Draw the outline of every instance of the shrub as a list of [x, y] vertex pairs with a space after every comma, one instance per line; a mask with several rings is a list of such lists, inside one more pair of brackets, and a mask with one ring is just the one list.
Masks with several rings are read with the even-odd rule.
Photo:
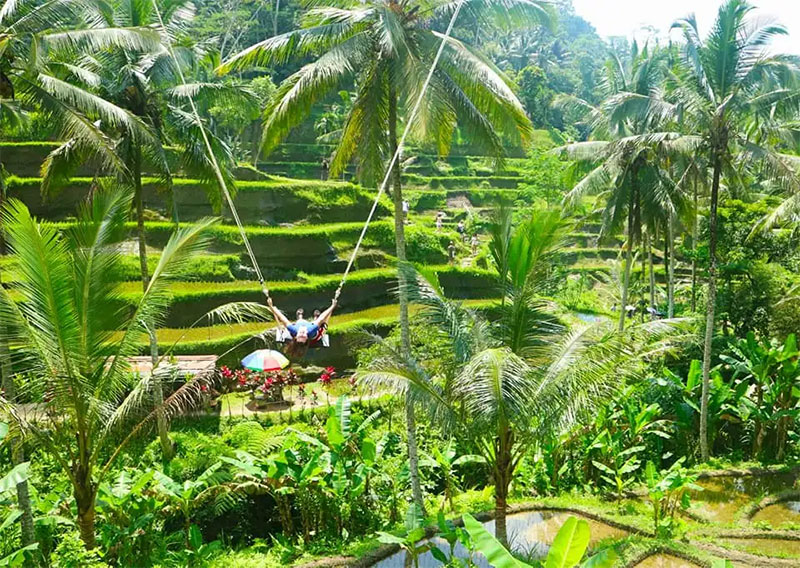
[[55, 550], [51, 555], [50, 560], [50, 566], [53, 568], [106, 568], [109, 566], [100, 560], [100, 554], [98, 549], [88, 550], [87, 551], [77, 532], [73, 531], [63, 535]]

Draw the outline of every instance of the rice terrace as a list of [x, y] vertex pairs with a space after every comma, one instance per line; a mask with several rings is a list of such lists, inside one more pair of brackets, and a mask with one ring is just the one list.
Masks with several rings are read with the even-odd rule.
[[0, 0], [0, 567], [361, 568], [709, 568], [800, 567], [800, 8], [775, 0], [681, 0], [660, 4], [611, 0]]

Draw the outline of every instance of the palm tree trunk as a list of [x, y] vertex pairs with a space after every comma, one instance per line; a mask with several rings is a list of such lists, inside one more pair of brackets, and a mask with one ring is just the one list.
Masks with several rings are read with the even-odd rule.
[[[163, 455], [169, 460], [173, 454], [173, 447], [169, 437], [167, 420], [162, 408], [164, 400], [162, 383], [160, 377], [155, 373], [159, 358], [156, 331], [153, 325], [148, 322], [148, 329], [152, 369], [153, 397], [153, 403], [157, 410], [156, 414], [157, 430]], [[137, 146], [133, 151], [133, 157], [131, 170], [134, 181], [134, 196], [137, 218], [137, 229], [138, 247], [143, 291], [146, 291], [149, 285], [149, 272], [147, 261], [141, 174], [141, 151]]]
[[702, 372], [702, 384], [700, 426], [700, 445], [702, 461], [707, 462], [710, 456], [708, 436], [708, 412], [712, 347], [715, 324], [715, 314], [717, 263], [716, 253], [717, 245], [717, 207], [722, 164], [720, 156], [715, 151], [711, 192], [710, 199], [709, 226], [709, 260], [708, 283], [705, 330]]
[[[626, 307], [628, 303], [628, 292], [630, 283], [631, 269], [633, 258], [634, 214], [634, 198], [635, 191], [633, 186], [630, 191], [628, 206], [627, 227], [627, 235], [626, 256], [623, 279], [623, 284], [618, 329], [623, 332], [625, 325], [625, 320], [627, 312]], [[631, 174], [635, 177], [635, 171]]]
[[[410, 336], [408, 296], [407, 290], [406, 273], [403, 266], [406, 261], [406, 251], [404, 230], [405, 226], [405, 217], [403, 211], [403, 202], [399, 156], [391, 173], [394, 208], [394, 219], [398, 272], [401, 344], [404, 355], [409, 356], [411, 349]], [[413, 500], [425, 517], [425, 510], [419, 474], [415, 411], [411, 396], [407, 393], [405, 402], [406, 420], [406, 427], [410, 476]], [[398, 144], [396, 132], [397, 118], [397, 93], [394, 85], [390, 80], [389, 99], [390, 152], [392, 156], [396, 153]]]
[[96, 548], [95, 513], [95, 508], [96, 492], [92, 487], [92, 481], [79, 473], [77, 481], [78, 485], [74, 486], [74, 497], [76, 501], [77, 509], [77, 522], [81, 539], [86, 549], [89, 550]]
[[649, 288], [649, 302], [651, 307], [655, 307], [655, 280], [652, 249], [652, 244], [650, 240], [649, 230], [644, 236], [646, 250], [648, 258]]
[[698, 188], [697, 177], [695, 177], [693, 185], [693, 209], [692, 232], [692, 265], [691, 270], [692, 274], [691, 295], [691, 309], [692, 313], [696, 313], [696, 300], [697, 278], [697, 248], [698, 226]]
[[668, 216], [667, 223], [667, 231], [665, 249], [665, 256], [668, 284], [667, 288], [668, 296], [668, 318], [674, 318], [674, 268], [675, 264], [674, 253], [674, 245], [673, 222], [672, 218]]
[[[24, 480], [16, 485], [17, 504], [21, 512], [20, 520], [21, 540], [24, 547], [36, 543], [33, 517], [28, 482]], [[4, 391], [6, 399], [12, 403], [16, 402], [16, 387], [13, 380], [8, 342], [6, 340], [5, 322], [0, 320], [0, 387]], [[25, 455], [22, 441], [15, 436], [9, 439], [9, 444], [11, 448], [12, 465], [16, 466], [25, 462]], [[0, 211], [2, 209], [5, 198], [5, 184], [0, 173]], [[0, 226], [0, 256], [5, 255], [5, 242], [3, 232]], [[2, 274], [0, 270], [0, 286], [2, 286]], [[25, 566], [29, 565], [30, 561], [26, 559]], [[2, 170], [2, 163], [0, 159], [0, 170]]]
[[500, 426], [496, 441], [493, 479], [495, 486], [495, 538], [508, 549], [507, 518], [508, 495], [512, 472], [512, 458], [511, 454], [512, 432], [505, 426]]

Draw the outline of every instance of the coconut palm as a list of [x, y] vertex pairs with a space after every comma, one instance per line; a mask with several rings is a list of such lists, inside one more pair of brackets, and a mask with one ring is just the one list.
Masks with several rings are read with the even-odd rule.
[[[28, 403], [21, 408], [0, 397], [0, 407], [10, 418], [14, 434], [41, 446], [70, 481], [77, 507], [77, 522], [83, 542], [90, 548], [95, 546], [95, 503], [98, 487], [123, 448], [141, 431], [155, 414], [152, 410], [153, 377], [135, 378], [128, 357], [138, 354], [141, 340], [147, 336], [147, 322], [159, 322], [164, 316], [169, 302], [168, 281], [195, 254], [203, 250], [207, 241], [203, 234], [212, 223], [211, 219], [177, 230], [167, 243], [146, 289], [133, 306], [123, 301], [113, 275], [123, 261], [117, 246], [125, 236], [124, 222], [131, 202], [123, 193], [101, 192], [81, 210], [76, 226], [63, 234], [52, 224], [37, 222], [23, 204], [11, 199], [2, 214], [16, 279], [0, 291], [0, 321], [5, 322], [2, 339], [11, 347], [1, 363], [13, 363], [19, 394]], [[166, 415], [174, 413], [199, 396], [202, 377], [179, 388], [161, 408]]]
[[[146, 172], [156, 173], [161, 179], [160, 188], [168, 193], [171, 189], [171, 168], [165, 147], [170, 144], [179, 147], [179, 169], [200, 179], [214, 208], [220, 210], [222, 202], [222, 195], [198, 125], [187, 107], [188, 98], [192, 97], [201, 113], [219, 101], [232, 102], [245, 106], [252, 105], [255, 99], [234, 85], [200, 82], [183, 85], [175, 67], [176, 63], [163, 45], [158, 44], [152, 49], [121, 48], [114, 46], [94, 53], [72, 67], [76, 70], [74, 79], [93, 89], [105, 100], [133, 115], [145, 126], [148, 136], [136, 136], [111, 124], [100, 124], [106, 138], [113, 142], [116, 154], [126, 167], [126, 176], [118, 180], [132, 190], [135, 214], [142, 286], [145, 290], [149, 284], [150, 272], [147, 262], [142, 176]], [[43, 191], [47, 196], [68, 179], [78, 165], [87, 163], [87, 155], [75, 147], [75, 139], [69, 139], [50, 154], [43, 167]], [[123, 2], [114, 4], [112, 12], [99, 11], [96, 20], [108, 24], [116, 23], [130, 27], [155, 27], [160, 25], [151, 2]], [[187, 2], [166, 2], [161, 9], [168, 35], [164, 41], [180, 33], [191, 13], [187, 8]], [[235, 193], [235, 182], [232, 170], [234, 161], [228, 146], [211, 134], [209, 139], [229, 190]], [[158, 432], [164, 456], [171, 457], [172, 449], [166, 420], [159, 416]], [[194, 52], [189, 47], [176, 51], [183, 65], [197, 64]], [[150, 328], [150, 350], [154, 367], [159, 361], [155, 327]], [[154, 393], [156, 407], [163, 401], [161, 390], [157, 384]], [[104, 169], [96, 164], [101, 175]]]
[[[348, 113], [330, 168], [331, 177], [340, 174], [355, 157], [358, 177], [369, 185], [377, 180], [398, 147], [397, 129], [403, 109], [410, 109], [418, 97], [443, 36], [434, 29], [451, 17], [459, 2], [440, 0], [436, 2], [371, 0], [364, 2], [349, 1], [315, 6], [304, 15], [302, 29], [266, 39], [233, 56], [219, 68], [224, 72], [256, 65], [268, 65], [320, 51], [321, 55], [282, 82], [266, 112], [262, 150], [267, 153], [310, 113], [312, 106], [339, 88], [342, 83], [353, 81], [357, 86], [357, 95]], [[442, 155], [450, 148], [457, 126], [469, 134], [471, 140], [486, 147], [500, 162], [504, 153], [502, 134], [511, 142], [525, 142], [531, 137], [532, 125], [502, 72], [464, 41], [450, 38], [425, 96], [412, 133], [417, 139], [433, 141]], [[508, 28], [548, 22], [551, 14], [539, 0], [503, 0], [496, 2], [469, 0], [463, 3], [464, 18], [483, 24]], [[390, 173], [395, 217], [396, 256], [402, 265], [406, 258], [400, 160]], [[416, 504], [424, 511], [418, 473], [413, 405], [406, 405], [411, 477]], [[409, 347], [408, 305], [403, 274], [399, 273], [400, 330], [404, 349]]]
[[675, 213], [675, 206], [661, 172], [656, 169], [653, 148], [639, 144], [639, 136], [651, 131], [653, 124], [651, 117], [626, 114], [625, 110], [635, 101], [648, 98], [651, 92], [662, 83], [666, 69], [666, 52], [647, 46], [640, 50], [634, 41], [630, 55], [630, 65], [626, 65], [617, 55], [612, 55], [606, 65], [605, 100], [596, 106], [574, 97], [563, 97], [558, 101], [559, 105], [572, 108], [583, 115], [593, 134], [594, 140], [569, 144], [562, 148], [562, 152], [576, 161], [576, 173], [586, 173], [565, 197], [564, 202], [567, 207], [575, 207], [586, 194], [599, 194], [602, 205], [602, 221], [601, 236], [617, 234], [624, 226], [626, 234], [622, 295], [618, 326], [621, 331], [625, 324], [625, 307], [629, 302], [630, 277], [635, 243], [640, 240], [649, 249], [649, 236], [643, 229], [648, 223], [653, 234], [653, 219], [664, 216], [670, 219]]
[[750, 166], [763, 177], [785, 188], [796, 188], [799, 182], [796, 159], [781, 154], [776, 147], [790, 135], [786, 116], [796, 113], [798, 102], [796, 82], [800, 76], [796, 58], [769, 53], [769, 44], [775, 37], [786, 33], [785, 27], [750, 18], [753, 7], [745, 0], [727, 0], [719, 9], [715, 22], [706, 38], [701, 39], [694, 15], [674, 23], [684, 37], [682, 60], [669, 74], [665, 93], [657, 92], [629, 104], [625, 112], [634, 116], [648, 116], [662, 124], [667, 123], [664, 131], [641, 138], [641, 143], [648, 146], [657, 138], [663, 151], [689, 158], [698, 157], [701, 167], [707, 165], [710, 178], [706, 185], [710, 188], [708, 221], [709, 231], [709, 258], [704, 345], [700, 430], [701, 455], [704, 461], [709, 457], [708, 434], [709, 383], [715, 322], [717, 265], [718, 207], [723, 181], [729, 188], [741, 185], [741, 168]]
[[75, 144], [105, 167], [116, 172], [124, 172], [125, 167], [114, 151], [113, 146], [96, 123], [98, 119], [134, 134], [141, 135], [140, 125], [134, 116], [67, 80], [72, 72], [75, 57], [89, 51], [116, 46], [128, 49], [153, 49], [158, 43], [158, 38], [154, 31], [136, 27], [105, 26], [94, 29], [76, 29], [84, 19], [86, 3], [76, 1], [40, 2], [36, 0], [7, 0], [0, 5], [0, 35], [2, 42], [0, 64], [0, 100], [17, 99], [23, 107], [34, 108], [52, 124], [54, 133], [61, 139], [73, 139]]
[[[379, 355], [357, 374], [363, 383], [388, 387], [413, 396], [431, 412], [433, 421], [469, 441], [475, 453], [487, 462], [495, 488], [496, 537], [507, 544], [506, 512], [510, 484], [522, 456], [543, 436], [555, 435], [591, 418], [593, 411], [643, 370], [643, 360], [660, 352], [670, 344], [664, 339], [672, 324], [665, 321], [629, 326], [622, 332], [614, 331], [611, 323], [600, 323], [565, 333], [537, 295], [567, 230], [557, 213], [540, 212], [517, 227], [512, 227], [506, 213], [501, 213], [493, 231], [492, 255], [504, 297], [490, 312], [491, 318], [444, 298], [437, 285], [419, 276], [411, 293], [414, 300], [424, 306], [421, 317], [438, 330], [441, 339], [455, 353], [451, 369], [443, 369], [407, 355], [388, 342], [382, 342]], [[456, 375], [448, 381], [447, 373]]]

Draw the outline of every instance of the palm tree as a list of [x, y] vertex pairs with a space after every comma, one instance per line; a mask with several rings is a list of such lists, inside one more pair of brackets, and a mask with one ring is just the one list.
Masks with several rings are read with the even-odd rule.
[[[168, 281], [195, 254], [203, 250], [207, 241], [203, 234], [213, 221], [205, 219], [190, 227], [178, 229], [168, 241], [147, 288], [132, 309], [121, 302], [118, 287], [112, 279], [122, 259], [117, 246], [125, 236], [124, 222], [131, 203], [121, 192], [101, 192], [81, 210], [75, 227], [62, 235], [54, 225], [37, 222], [24, 205], [14, 199], [8, 202], [2, 216], [17, 278], [8, 289], [0, 288], [0, 321], [5, 322], [2, 338], [11, 348], [1, 363], [13, 363], [20, 389], [18, 395], [30, 403], [21, 408], [0, 397], [0, 407], [11, 419], [15, 436], [31, 437], [49, 454], [71, 483], [77, 507], [77, 523], [86, 548], [95, 547], [95, 502], [99, 486], [121, 451], [155, 417], [151, 404], [155, 370], [148, 378], [135, 379], [128, 358], [138, 353], [140, 341], [147, 335], [147, 323], [163, 319], [169, 302]], [[160, 408], [166, 414], [174, 413], [199, 397], [203, 376], [179, 388]]]
[[714, 25], [705, 40], [701, 39], [694, 15], [673, 24], [683, 32], [683, 62], [669, 75], [666, 96], [672, 107], [661, 101], [651, 101], [650, 108], [662, 118], [666, 116], [680, 131], [664, 138], [667, 149], [685, 156], [697, 155], [710, 168], [709, 225], [709, 259], [705, 325], [700, 427], [701, 456], [704, 461], [709, 459], [708, 425], [709, 382], [715, 321], [717, 266], [718, 207], [723, 178], [729, 186], [739, 185], [741, 167], [751, 165], [764, 177], [784, 187], [796, 187], [799, 181], [793, 160], [779, 153], [775, 146], [784, 139], [785, 107], [796, 108], [798, 68], [794, 58], [768, 53], [770, 40], [787, 32], [784, 27], [748, 18], [753, 8], [746, 0], [727, 0], [719, 9]]
[[631, 115], [625, 112], [632, 104], [649, 97], [650, 93], [663, 81], [666, 58], [663, 50], [646, 46], [640, 51], [635, 41], [631, 49], [629, 67], [615, 54], [606, 63], [605, 99], [598, 107], [574, 97], [562, 97], [556, 104], [573, 108], [584, 115], [593, 133], [594, 140], [569, 144], [560, 150], [576, 161], [575, 171], [582, 174], [588, 165], [588, 171], [565, 197], [564, 204], [574, 208], [585, 194], [598, 194], [603, 205], [601, 236], [617, 234], [624, 225], [626, 233], [622, 295], [618, 326], [621, 331], [624, 327], [629, 293], [634, 244], [643, 240], [643, 225], [663, 211], [673, 216], [674, 206], [653, 167], [654, 155], [651, 148], [638, 144], [638, 137], [651, 131], [652, 123], [651, 117]]
[[36, 109], [53, 126], [53, 132], [63, 139], [73, 139], [75, 145], [110, 171], [124, 172], [125, 168], [95, 120], [99, 120], [132, 133], [140, 132], [140, 124], [130, 114], [68, 81], [75, 69], [71, 62], [88, 51], [113, 47], [123, 47], [129, 49], [154, 49], [158, 43], [158, 36], [153, 31], [141, 28], [126, 28], [113, 25], [95, 29], [75, 29], [84, 20], [86, 4], [78, 1], [42, 2], [35, 0], [5, 0], [0, 6], [0, 35], [3, 39], [3, 57], [0, 61], [0, 101], [17, 99], [23, 108]]
[[[171, 142], [180, 148], [180, 169], [201, 179], [214, 209], [219, 210], [223, 201], [212, 164], [207, 154], [198, 125], [189, 111], [184, 109], [190, 96], [202, 112], [219, 101], [234, 102], [244, 106], [253, 104], [252, 96], [233, 85], [201, 82], [182, 85], [169, 51], [161, 43], [152, 48], [145, 50], [132, 47], [113, 47], [99, 51], [83, 61], [74, 80], [86, 82], [86, 88], [94, 88], [102, 98], [136, 117], [144, 127], [146, 136], [117, 128], [112, 124], [101, 124], [104, 136], [113, 142], [116, 154], [125, 165], [126, 176], [118, 180], [131, 188], [135, 213], [142, 288], [147, 289], [150, 277], [147, 256], [142, 178], [145, 171], [155, 172], [160, 178], [162, 190], [171, 191], [171, 169], [165, 148]], [[67, 180], [78, 165], [86, 162], [87, 155], [74, 147], [74, 140], [70, 139], [49, 155], [43, 167], [43, 190], [46, 195]], [[113, 13], [100, 12], [97, 19], [109, 23], [115, 22], [133, 28], [143, 27], [150, 28], [159, 25], [151, 2], [125, 2], [115, 4]], [[235, 182], [232, 170], [234, 161], [228, 146], [211, 134], [209, 139], [228, 188], [235, 194]], [[186, 1], [169, 2], [163, 8], [163, 17], [169, 35], [178, 34], [192, 12], [186, 10]], [[158, 417], [158, 434], [164, 456], [171, 457], [173, 450], [168, 434], [168, 424], [162, 415]], [[150, 325], [150, 352], [154, 367], [159, 360], [155, 326]], [[190, 48], [184, 48], [179, 51], [181, 60], [194, 62], [194, 54]], [[154, 403], [157, 408], [164, 401], [161, 389], [157, 383], [154, 390]]]
[[[148, 30], [108, 27], [91, 34], [73, 27], [80, 21], [82, 2], [47, 2], [7, 0], [0, 5], [0, 35], [3, 39], [3, 56], [0, 60], [0, 122], [8, 125], [19, 122], [24, 116], [25, 109], [37, 109], [53, 126], [53, 131], [73, 139], [76, 145], [109, 170], [124, 173], [125, 169], [99, 128], [87, 115], [91, 114], [128, 131], [135, 132], [140, 128], [134, 118], [86, 91], [76, 87], [59, 76], [66, 66], [54, 56], [65, 52], [72, 57], [85, 50], [116, 45], [145, 47], [154, 45], [158, 38]], [[22, 514], [20, 518], [24, 546], [31, 546], [35, 539], [27, 481], [17, 484], [17, 496]], [[0, 382], [10, 401], [15, 402], [15, 388], [8, 365], [0, 364]], [[12, 436], [14, 463], [22, 463], [25, 457], [21, 443]], [[0, 208], [7, 198], [2, 161], [0, 155]], [[5, 335], [0, 328], [0, 359], [9, 347], [1, 337]], [[0, 222], [0, 254], [5, 247]]]
[[[35, 542], [34, 522], [27, 478], [21, 476], [16, 485], [16, 491], [17, 499], [20, 510], [20, 523], [22, 542], [23, 546], [34, 546]], [[2, 339], [5, 322], [0, 321], [0, 387], [8, 400], [12, 403], [16, 402], [16, 386], [13, 381], [11, 368], [5, 361], [6, 355], [9, 351], [8, 344]], [[25, 117], [24, 112], [15, 101], [0, 99], [0, 125], [8, 127], [21, 124]], [[24, 447], [17, 438], [10, 438], [9, 443], [12, 450], [12, 462], [15, 467], [21, 467], [25, 460]], [[2, 156], [0, 156], [0, 210], [7, 197], [5, 173], [2, 163]], [[5, 238], [0, 223], [0, 258], [6, 254]], [[3, 287], [3, 271], [0, 269], [0, 287]]]
[[[331, 177], [340, 174], [354, 157], [358, 176], [365, 184], [372, 184], [383, 174], [384, 166], [398, 150], [397, 128], [403, 109], [409, 109], [418, 96], [443, 37], [435, 28], [442, 19], [449, 19], [460, 2], [442, 0], [432, 3], [416, 1], [371, 0], [314, 7], [305, 14], [302, 29], [266, 39], [233, 56], [220, 67], [221, 73], [254, 65], [269, 65], [316, 51], [322, 54], [282, 82], [266, 112], [261, 151], [268, 152], [308, 115], [312, 107], [348, 81], [357, 84], [357, 95], [348, 113], [330, 168]], [[501, 164], [504, 150], [500, 132], [511, 142], [527, 142], [533, 129], [507, 79], [492, 63], [463, 41], [450, 38], [426, 94], [412, 134], [420, 140], [433, 140], [441, 154], [447, 154], [457, 126], [469, 133], [471, 140], [484, 145]], [[504, 0], [497, 2], [470, 0], [463, 4], [464, 16], [481, 23], [509, 27], [549, 22], [550, 12], [540, 0]], [[390, 173], [395, 219], [396, 256], [401, 265], [406, 259], [400, 160]], [[418, 472], [413, 404], [406, 404], [406, 414], [411, 476], [415, 502], [424, 511]], [[410, 349], [406, 287], [402, 271], [398, 273], [401, 339], [404, 350]]]
[[567, 229], [556, 212], [539, 212], [516, 228], [510, 226], [510, 211], [502, 211], [493, 231], [492, 254], [504, 298], [488, 312], [496, 315], [490, 319], [444, 298], [437, 285], [419, 276], [412, 291], [413, 299], [423, 305], [422, 317], [439, 332], [441, 340], [453, 355], [448, 368], [418, 360], [384, 341], [379, 356], [357, 372], [362, 382], [392, 388], [415, 398], [432, 412], [432, 420], [471, 443], [475, 452], [487, 462], [495, 488], [496, 537], [507, 544], [506, 514], [510, 484], [521, 458], [539, 438], [560, 433], [591, 418], [592, 411], [624, 386], [626, 380], [639, 375], [646, 357], [661, 353], [668, 343], [658, 343], [672, 326], [665, 321], [629, 326], [623, 333], [613, 331], [613, 324], [602, 323], [565, 333], [537, 294], [558, 251]]

